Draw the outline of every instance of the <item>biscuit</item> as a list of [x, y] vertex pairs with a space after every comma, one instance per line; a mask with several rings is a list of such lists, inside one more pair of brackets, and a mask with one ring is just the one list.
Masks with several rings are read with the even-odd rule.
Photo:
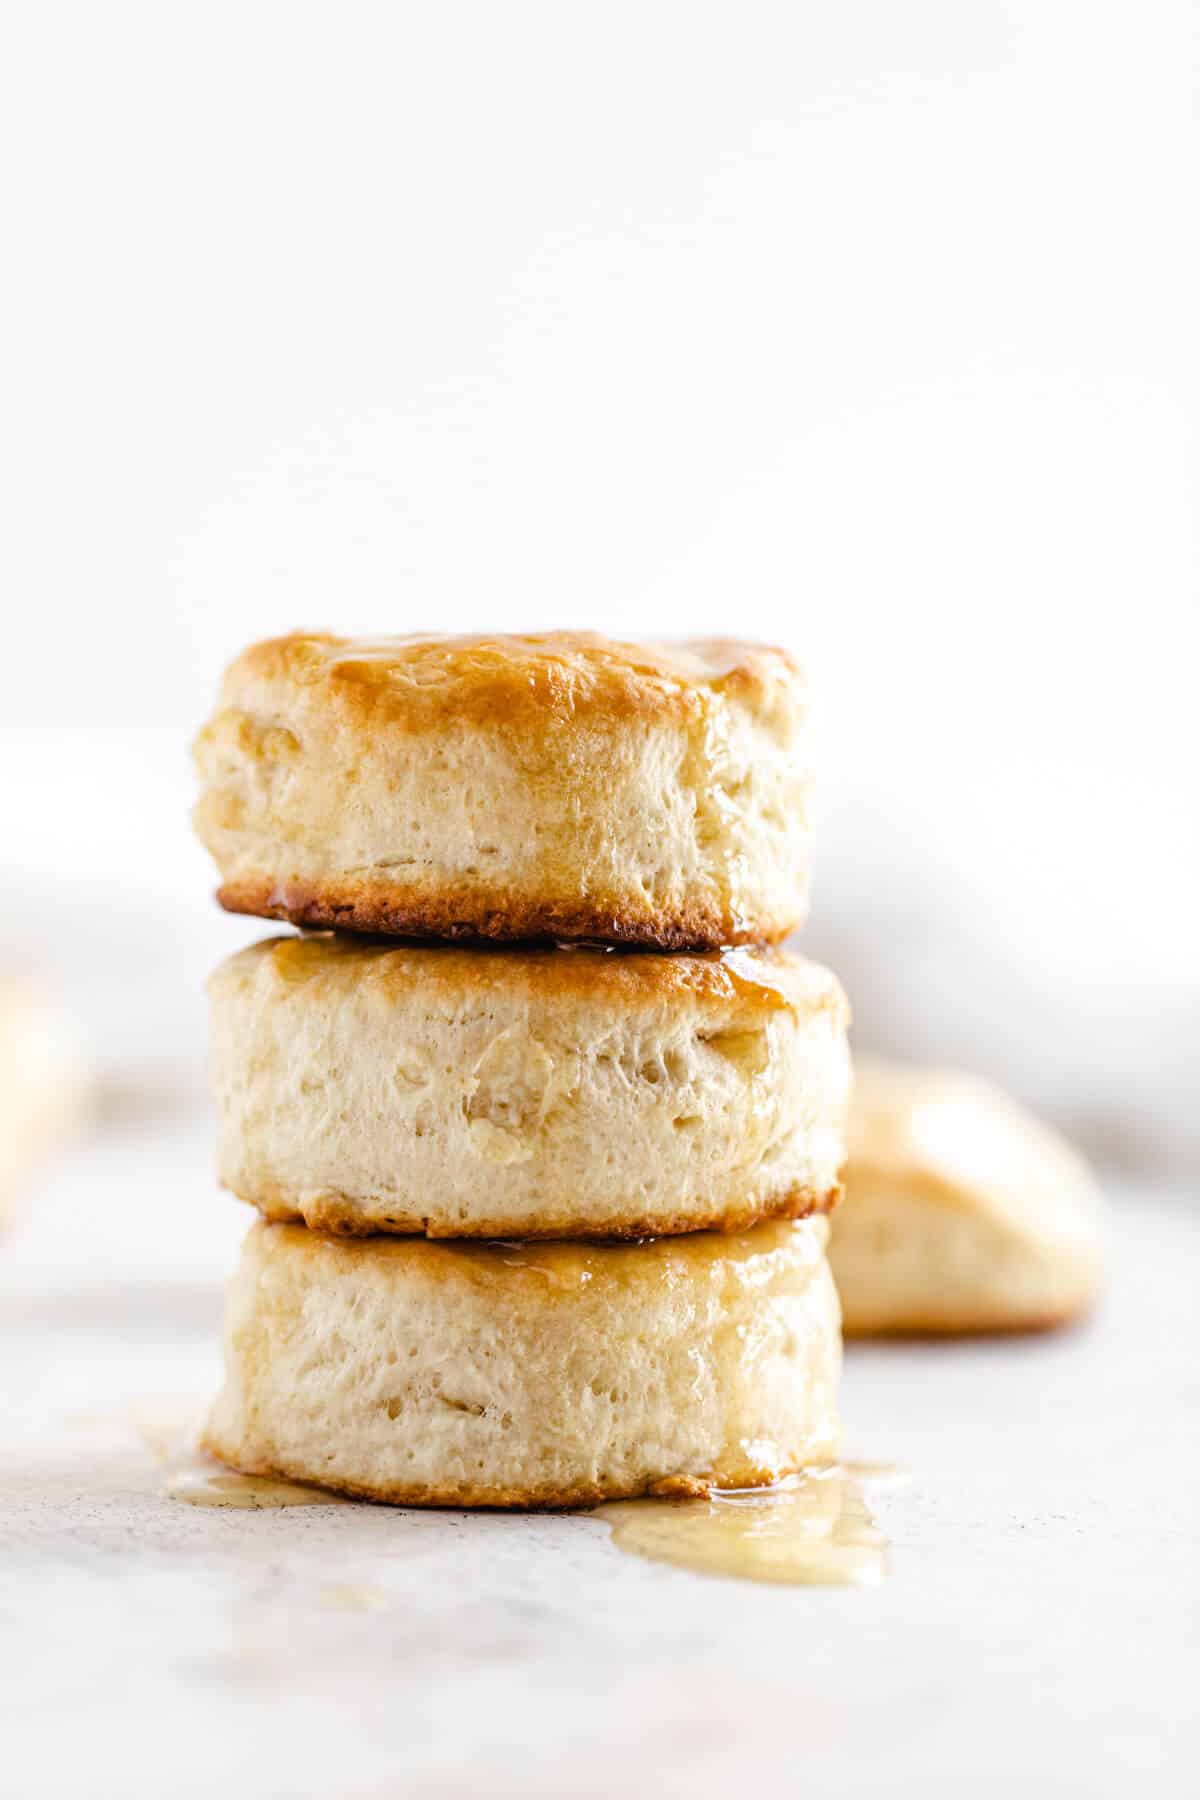
[[598, 948], [460, 947], [316, 935], [266, 940], [231, 957], [209, 981], [221, 1181], [269, 1217], [350, 1234], [383, 1231], [435, 1236], [642, 1237], [713, 1227], [740, 1228], [767, 1217], [795, 1217], [829, 1208], [838, 1194], [849, 1077], [845, 997], [829, 972], [794, 955], [743, 948], [672, 956]]
[[826, 1223], [767, 1223], [736, 1235], [701, 1233], [635, 1245], [433, 1243], [421, 1238], [344, 1241], [298, 1227], [258, 1222], [251, 1230], [229, 1290], [225, 1334], [225, 1382], [201, 1440], [206, 1449], [244, 1473], [282, 1476], [393, 1504], [560, 1508], [649, 1492], [701, 1492], [711, 1486], [755, 1486], [836, 1455], [840, 1340], [836, 1297], [824, 1253]]
[[960, 1333], [1034, 1330], [1063, 1324], [1088, 1308], [1101, 1281], [1100, 1204], [1095, 1184], [1084, 1164], [1064, 1141], [991, 1085], [958, 1073], [903, 1070], [870, 1063], [856, 1070], [851, 1112], [845, 1198], [833, 1225], [830, 1258], [839, 1291], [847, 1334]]
[[800, 670], [784, 651], [729, 642], [639, 646], [565, 631], [541, 636], [405, 637], [360, 642], [305, 632], [254, 645], [226, 673], [218, 710], [196, 743], [201, 792], [193, 823], [221, 871], [220, 901], [227, 909], [314, 926], [396, 935], [613, 941], [672, 949], [779, 940], [807, 911], [810, 781], [806, 694]]
[[17, 977], [0, 977], [0, 1220], [6, 1216], [13, 1194], [52, 1146], [73, 1134], [85, 1109], [87, 1085], [81, 1048], [70, 1026], [47, 995]]

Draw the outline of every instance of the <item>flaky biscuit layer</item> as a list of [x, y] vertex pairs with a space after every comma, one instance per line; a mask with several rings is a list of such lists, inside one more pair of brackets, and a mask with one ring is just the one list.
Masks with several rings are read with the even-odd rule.
[[422, 1239], [337, 1240], [303, 1228], [259, 1223], [251, 1230], [228, 1294], [224, 1385], [205, 1430], [204, 1447], [246, 1474], [276, 1474], [395, 1504], [562, 1508], [650, 1492], [702, 1492], [708, 1487], [757, 1485], [837, 1454], [838, 1306], [824, 1255], [826, 1223], [814, 1219], [729, 1236], [705, 1233], [635, 1245], [433, 1243]]
[[388, 943], [335, 935], [271, 940], [241, 951], [210, 980], [221, 1179], [268, 1216], [347, 1233], [382, 1231], [438, 1236], [643, 1237], [713, 1227], [740, 1229], [761, 1219], [825, 1211], [838, 1196], [849, 1076], [846, 1003], [832, 975], [797, 956], [745, 949], [673, 956], [597, 949], [489, 949]]
[[219, 897], [227, 908], [312, 926], [438, 937], [597, 939], [671, 949], [778, 940], [803, 919], [807, 906], [811, 774], [806, 690], [801, 671], [784, 651], [724, 641], [666, 646], [621, 644], [592, 634], [563, 632], [531, 637], [399, 638], [360, 642], [304, 632], [254, 645], [227, 672], [217, 712], [196, 742], [201, 791], [194, 824], [222, 873]]

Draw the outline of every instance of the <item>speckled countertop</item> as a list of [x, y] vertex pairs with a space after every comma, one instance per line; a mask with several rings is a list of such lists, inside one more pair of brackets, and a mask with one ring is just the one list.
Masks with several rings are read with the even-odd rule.
[[1158, 1797], [1190, 1794], [1200, 1753], [1196, 1719], [1200, 1326], [1195, 1295], [1200, 1216], [1148, 1192], [1115, 1195], [1114, 1294], [1095, 1324], [1078, 1333], [1027, 1342], [858, 1349], [848, 1355], [844, 1400], [848, 1454], [906, 1465], [913, 1479], [873, 1497], [893, 1544], [891, 1578], [878, 1590], [778, 1589], [691, 1575], [620, 1554], [600, 1520], [406, 1512], [352, 1505], [253, 1513], [198, 1510], [165, 1498], [154, 1428], [200, 1402], [214, 1384], [221, 1283], [249, 1214], [213, 1188], [206, 1121], [127, 1120], [66, 1158], [28, 1193], [23, 1216], [0, 1248], [0, 1540], [3, 1544], [0, 1793], [16, 1796], [515, 1796], [745, 1793], [1123, 1796], [1150, 1780]]

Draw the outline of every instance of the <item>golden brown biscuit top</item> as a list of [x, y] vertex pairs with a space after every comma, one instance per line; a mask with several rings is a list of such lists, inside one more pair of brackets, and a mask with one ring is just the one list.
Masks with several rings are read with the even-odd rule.
[[[984, 1171], [1001, 1179], [1013, 1160], [1013, 1151], [1042, 1129], [1001, 1092], [981, 1079], [960, 1070], [893, 1065], [869, 1059], [856, 1059], [852, 1105], [848, 1128], [848, 1149], [854, 1161], [896, 1174], [919, 1173], [958, 1177], [969, 1185], [967, 1170], [982, 1164]], [[998, 1128], [1007, 1127], [1004, 1157], [996, 1157]]]
[[482, 1241], [376, 1237], [358, 1243], [293, 1224], [260, 1222], [252, 1231], [264, 1256], [282, 1255], [317, 1282], [326, 1274], [361, 1274], [364, 1279], [387, 1279], [391, 1263], [396, 1274], [487, 1289], [500, 1282], [508, 1298], [516, 1299], [522, 1287], [541, 1304], [600, 1284], [609, 1295], [615, 1286], [648, 1289], [707, 1281], [731, 1298], [736, 1294], [803, 1285], [819, 1274], [828, 1240], [828, 1221], [813, 1218], [797, 1221], [768, 1221], [741, 1232], [706, 1231], [634, 1241]]
[[848, 1007], [837, 979], [824, 967], [778, 949], [742, 947], [672, 955], [604, 946], [538, 946], [473, 944], [469, 947], [360, 938], [333, 933], [267, 939], [238, 953], [223, 967], [248, 973], [265, 961], [278, 981], [291, 985], [349, 980], [400, 995], [404, 990], [480, 995], [495, 987], [539, 999], [594, 1000], [606, 1005], [694, 1004], [770, 1013], [785, 1009], [808, 1013], [827, 1007], [844, 1016]]
[[901, 1067], [869, 1061], [856, 1064], [848, 1128], [850, 1168], [919, 1184], [945, 1206], [986, 1211], [1005, 1222], [1037, 1231], [1089, 1232], [1099, 1199], [1088, 1167], [1069, 1144], [991, 1083], [960, 1071]]
[[726, 639], [638, 644], [612, 640], [596, 633], [563, 631], [529, 635], [422, 635], [353, 639], [317, 632], [299, 632], [250, 646], [228, 669], [222, 694], [225, 706], [242, 706], [261, 688], [264, 695], [282, 685], [348, 708], [383, 712], [390, 722], [424, 729], [451, 720], [483, 725], [535, 714], [551, 719], [698, 712], [723, 696], [759, 713], [790, 715], [804, 686], [800, 669], [788, 651]]

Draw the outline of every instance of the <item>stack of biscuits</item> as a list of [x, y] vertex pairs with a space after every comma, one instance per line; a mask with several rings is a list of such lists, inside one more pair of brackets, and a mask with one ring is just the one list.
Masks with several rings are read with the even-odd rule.
[[206, 1448], [237, 1469], [409, 1505], [568, 1506], [621, 1496], [759, 1485], [836, 1454], [840, 1330], [823, 1217], [838, 1196], [849, 1080], [846, 1001], [832, 975], [774, 946], [803, 919], [808, 889], [809, 737], [803, 676], [785, 652], [730, 642], [635, 646], [576, 632], [527, 637], [346, 639], [301, 633], [251, 647], [228, 670], [216, 715], [199, 736], [197, 831], [219, 865], [223, 906], [302, 927], [237, 953], [211, 979], [221, 1181], [259, 1211], [228, 1295], [224, 1386], [205, 1429]]

